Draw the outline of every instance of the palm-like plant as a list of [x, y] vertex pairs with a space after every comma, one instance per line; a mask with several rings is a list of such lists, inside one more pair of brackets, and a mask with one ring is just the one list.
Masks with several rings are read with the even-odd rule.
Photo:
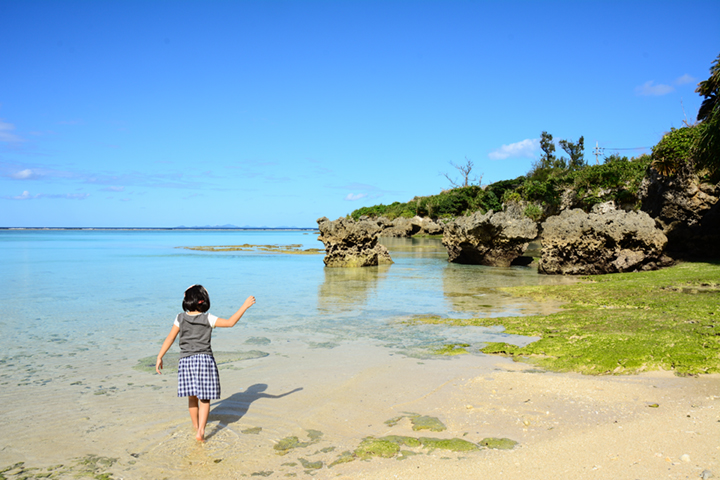
[[720, 102], [718, 98], [720, 94], [720, 54], [710, 68], [710, 77], [706, 80], [699, 83], [696, 91], [705, 97], [698, 112], [697, 118], [701, 123], [697, 126], [702, 129], [697, 146], [696, 165], [702, 169], [705, 169], [712, 180], [716, 181], [720, 179]]
[[719, 55], [710, 69], [710, 76], [707, 80], [699, 82], [696, 92], [705, 97], [698, 112], [697, 121], [705, 121], [716, 115], [720, 105], [718, 102], [718, 95], [720, 92], [720, 55]]

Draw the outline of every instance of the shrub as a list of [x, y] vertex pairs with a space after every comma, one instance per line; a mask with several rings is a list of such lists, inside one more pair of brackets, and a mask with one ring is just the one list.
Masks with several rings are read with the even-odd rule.
[[540, 205], [534, 204], [529, 204], [524, 211], [524, 215], [529, 218], [537, 222], [542, 218], [543, 214], [543, 209]]
[[671, 176], [675, 174], [683, 164], [692, 161], [693, 154], [699, 138], [703, 130], [697, 126], [691, 126], [678, 129], [672, 128], [671, 131], [664, 135], [660, 142], [652, 149], [653, 166], [662, 176]]

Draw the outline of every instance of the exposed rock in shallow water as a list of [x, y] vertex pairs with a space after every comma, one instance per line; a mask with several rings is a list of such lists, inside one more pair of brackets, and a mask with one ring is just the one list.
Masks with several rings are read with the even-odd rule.
[[523, 254], [529, 242], [537, 237], [538, 232], [536, 223], [522, 214], [519, 209], [511, 209], [507, 211], [495, 213], [491, 210], [484, 214], [477, 212], [470, 216], [459, 218], [445, 226], [442, 242], [447, 249], [450, 262], [494, 266], [510, 266], [512, 262]]
[[376, 220], [362, 220], [357, 222], [351, 219], [341, 218], [331, 222], [325, 216], [317, 220], [320, 233], [318, 240], [322, 241], [325, 246], [326, 254], [323, 261], [327, 267], [362, 267], [393, 263], [387, 248], [377, 242], [378, 237], [382, 229]]
[[576, 274], [580, 275], [612, 273], [632, 271], [653, 270], [670, 264], [671, 260], [662, 254], [668, 238], [655, 226], [654, 220], [644, 212], [628, 212], [612, 210], [602, 214], [594, 213], [588, 214], [578, 209], [563, 211], [560, 215], [551, 217], [543, 223], [542, 256], [539, 265], [539, 272], [551, 274]]
[[[382, 228], [381, 236], [392, 237], [410, 237], [416, 235], [442, 235], [444, 227], [443, 223], [435, 221], [428, 217], [422, 217], [416, 216], [412, 218], [398, 217], [392, 220], [390, 220], [385, 217], [380, 217], [376, 220]], [[368, 217], [361, 217], [362, 220]]]
[[667, 250], [673, 257], [720, 257], [720, 185], [702, 184], [687, 163], [673, 176], [662, 176], [654, 168], [650, 169], [640, 187], [640, 195], [643, 210], [653, 217], [668, 239]]

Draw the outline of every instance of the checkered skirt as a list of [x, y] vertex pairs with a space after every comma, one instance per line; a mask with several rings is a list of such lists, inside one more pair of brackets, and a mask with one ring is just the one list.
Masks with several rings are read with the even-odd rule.
[[208, 354], [197, 354], [188, 357], [180, 358], [178, 366], [178, 397], [191, 396], [195, 396], [202, 400], [211, 400], [220, 398], [220, 387], [218, 370], [213, 356]]

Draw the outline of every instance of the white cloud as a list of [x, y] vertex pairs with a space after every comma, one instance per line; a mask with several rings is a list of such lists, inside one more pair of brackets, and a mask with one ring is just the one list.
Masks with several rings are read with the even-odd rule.
[[20, 137], [10, 132], [15, 129], [15, 125], [0, 120], [0, 141], [14, 143], [22, 142], [25, 140]]
[[79, 200], [83, 200], [91, 196], [87, 193], [61, 194], [39, 194], [31, 195], [28, 191], [24, 191], [21, 195], [16, 196], [4, 197], [3, 198], [14, 200], [26, 200], [43, 198], [60, 199]]
[[490, 152], [487, 156], [493, 160], [500, 160], [510, 158], [524, 157], [525, 158], [534, 158], [536, 152], [539, 148], [539, 139], [525, 139], [525, 140], [507, 145], [503, 145], [499, 148]]
[[123, 186], [109, 186], [100, 190], [103, 190], [101, 191], [119, 192], [123, 192], [125, 189], [125, 187]]
[[662, 96], [671, 93], [675, 88], [669, 85], [661, 84], [654, 85], [654, 81], [651, 80], [638, 87], [635, 88], [636, 95], [645, 96]]
[[696, 82], [695, 78], [688, 74], [685, 74], [678, 78], [674, 81], [675, 85], [683, 85]]
[[29, 191], [24, 191], [21, 195], [12, 197], [9, 197], [16, 200], [25, 200], [35, 198], [37, 198], [37, 194], [36, 196], [31, 196], [29, 193]]
[[349, 201], [354, 201], [367, 197], [368, 195], [363, 193], [359, 194], [355, 194], [351, 193], [344, 198], [344, 200]]
[[38, 176], [30, 169], [26, 169], [10, 174], [11, 178], [23, 180], [32, 178], [34, 176]]
[[87, 193], [79, 194], [80, 193], [76, 194], [69, 194], [47, 195], [42, 195], [42, 196], [50, 198], [68, 199], [75, 200], [83, 200], [89, 197], [91, 195]]

